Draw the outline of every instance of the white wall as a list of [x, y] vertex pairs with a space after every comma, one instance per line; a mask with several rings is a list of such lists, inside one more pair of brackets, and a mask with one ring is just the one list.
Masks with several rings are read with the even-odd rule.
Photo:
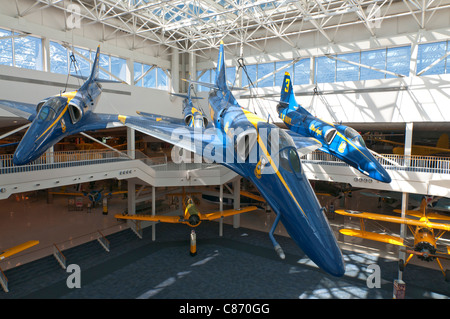
[[[102, 83], [103, 87], [105, 91], [110, 90], [118, 91], [117, 93], [103, 92], [98, 105], [96, 111], [100, 113], [109, 113], [129, 115], [136, 115], [136, 111], [142, 111], [149, 112], [171, 116], [181, 117], [181, 99], [171, 97], [167, 91], [133, 86], [123, 84], [107, 83]], [[60, 74], [17, 68], [8, 66], [0, 65], [0, 99], [12, 100], [20, 102], [37, 104], [43, 98], [59, 94], [65, 87], [67, 76]], [[66, 90], [71, 91], [78, 88], [83, 81], [78, 82], [78, 79], [71, 77], [68, 83], [72, 86]], [[10, 113], [0, 109], [0, 116], [15, 116]]]

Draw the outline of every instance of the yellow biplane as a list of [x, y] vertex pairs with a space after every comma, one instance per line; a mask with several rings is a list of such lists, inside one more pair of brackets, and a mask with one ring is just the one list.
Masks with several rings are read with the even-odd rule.
[[[407, 248], [404, 251], [409, 254], [407, 261], [400, 260], [399, 266], [402, 271], [414, 255], [421, 260], [429, 262], [436, 260], [446, 281], [450, 281], [450, 274], [449, 270], [444, 270], [439, 258], [450, 259], [450, 246], [445, 246], [446, 250], [438, 250], [436, 242], [443, 236], [445, 232], [450, 231], [450, 223], [443, 223], [450, 221], [450, 217], [434, 213], [427, 213], [427, 204], [426, 199], [423, 199], [419, 210], [406, 210], [408, 217], [402, 218], [402, 217], [348, 210], [336, 210], [336, 213], [341, 215], [360, 218], [361, 229], [341, 229], [340, 232], [344, 235], [367, 239], [400, 246]], [[398, 236], [376, 233], [365, 230], [364, 219], [377, 221], [381, 221], [400, 224], [406, 224], [414, 236], [414, 244], [411, 246], [406, 244], [404, 239]], [[393, 210], [397, 213], [401, 213], [401, 210]], [[443, 222], [429, 221], [431, 220], [439, 220]]]
[[[239, 209], [232, 209], [208, 213], [201, 213], [196, 206], [192, 197], [183, 193], [183, 206], [184, 214], [180, 216], [160, 215], [140, 215], [116, 214], [114, 218], [121, 219], [126, 219], [140, 221], [148, 221], [168, 223], [180, 223], [185, 224], [191, 227], [197, 227], [203, 221], [210, 221], [224, 217], [240, 214], [246, 212], [253, 211], [259, 209], [255, 206], [250, 206]], [[175, 196], [176, 194], [170, 194]]]
[[40, 243], [36, 240], [32, 240], [27, 242], [26, 242], [13, 247], [7, 249], [3, 251], [0, 251], [0, 260], [2, 260], [16, 254], [32, 247]]
[[[435, 146], [417, 145], [411, 145], [411, 155], [417, 155], [428, 156], [438, 154], [450, 153], [449, 135], [443, 133], [439, 138]], [[375, 137], [373, 140], [375, 141], [382, 142], [398, 146], [393, 147], [393, 154], [404, 155], [404, 148], [405, 144], [403, 143], [397, 142], [390, 140], [383, 139]]]

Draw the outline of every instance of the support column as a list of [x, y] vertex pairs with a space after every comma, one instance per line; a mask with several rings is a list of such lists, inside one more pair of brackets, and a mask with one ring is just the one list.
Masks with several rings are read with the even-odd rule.
[[[189, 71], [188, 79], [195, 80], [196, 80], [197, 67], [196, 66], [196, 57], [194, 53], [195, 52], [190, 52], [189, 55], [189, 68], [188, 73]], [[196, 85], [194, 85], [196, 91], [198, 91], [198, 89]]]
[[135, 183], [131, 180], [127, 180], [128, 186], [128, 214], [131, 215], [135, 215], [136, 213], [136, 191], [135, 193], [136, 188]]
[[44, 37], [42, 42], [43, 44], [43, 71], [48, 72], [50, 72], [50, 40], [46, 37]]
[[131, 128], [127, 127], [127, 153], [130, 158], [135, 159], [135, 130]]
[[413, 127], [413, 122], [408, 122], [410, 123], [406, 123], [405, 130], [405, 145], [404, 149], [405, 161], [405, 165], [408, 166], [410, 165], [410, 157], [412, 153], [412, 147]]
[[[410, 156], [412, 152], [412, 145], [413, 127], [413, 123], [406, 123], [405, 130], [405, 146], [404, 150], [405, 160], [405, 166], [410, 166]], [[402, 198], [401, 217], [406, 219], [406, 212], [408, 208], [408, 193], [402, 192]], [[406, 238], [407, 226], [406, 224], [401, 224], [400, 229], [400, 236], [403, 240]], [[405, 261], [406, 256], [405, 252], [399, 251], [399, 260]], [[399, 268], [398, 275], [398, 279], [402, 281], [402, 272]]]
[[179, 61], [179, 53], [178, 49], [172, 48], [171, 65], [171, 72], [172, 78], [171, 80], [172, 92], [177, 93], [179, 93], [179, 85], [180, 77], [179, 79], [180, 74]]
[[[406, 218], [406, 212], [408, 208], [408, 193], [403, 192], [402, 195], [401, 218]], [[401, 224], [400, 231], [400, 236], [403, 240], [404, 239], [406, 238], [406, 233], [407, 229], [406, 228], [406, 224]], [[406, 259], [406, 253], [400, 250], [399, 253], [399, 260], [403, 260], [403, 263]], [[398, 272], [398, 279], [402, 281], [402, 276], [403, 272], [399, 269]]]
[[[233, 193], [234, 205], [234, 209], [240, 209], [240, 185], [241, 177], [237, 177], [233, 182]], [[239, 228], [240, 226], [240, 214], [236, 214], [238, 215], [233, 215], [233, 228]]]
[[[156, 187], [152, 186], [152, 216], [155, 216], [156, 212]], [[155, 241], [156, 239], [156, 222], [153, 222], [152, 227], [152, 241]]]

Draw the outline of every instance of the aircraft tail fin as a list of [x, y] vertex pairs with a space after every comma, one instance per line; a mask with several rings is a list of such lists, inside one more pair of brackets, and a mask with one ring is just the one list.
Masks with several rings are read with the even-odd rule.
[[298, 109], [298, 105], [295, 99], [295, 95], [294, 95], [292, 83], [290, 75], [287, 71], [285, 74], [281, 90], [280, 102], [281, 106], [287, 107], [290, 109], [296, 110]]
[[426, 198], [423, 198], [422, 202], [421, 200], [421, 204], [419, 210], [419, 211], [422, 215], [424, 217], [426, 216], [427, 202]]
[[227, 84], [226, 81], [226, 72], [224, 54], [224, 46], [223, 41], [221, 41], [219, 51], [217, 66], [216, 71], [216, 76], [215, 83], [217, 87], [221, 90], [228, 90]]
[[436, 147], [441, 148], [449, 149], [449, 137], [448, 135], [444, 133], [439, 138]]
[[97, 49], [91, 72], [91, 73], [87, 81], [94, 81], [98, 79], [99, 75], [99, 64], [100, 48], [100, 44], [97, 48]]

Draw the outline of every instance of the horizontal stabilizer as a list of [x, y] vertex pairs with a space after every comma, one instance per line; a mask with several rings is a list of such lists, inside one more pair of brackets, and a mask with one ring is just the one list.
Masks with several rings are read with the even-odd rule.
[[350, 229], [343, 229], [339, 230], [339, 232], [344, 235], [361, 238], [391, 244], [401, 246], [403, 246], [403, 239], [397, 236], [393, 236], [384, 234], [381, 234], [370, 232], [360, 230]]
[[[106, 79], [96, 78], [95, 80], [96, 82], [105, 83], [117, 83], [128, 84], [124, 81], [122, 81]], [[86, 80], [90, 78], [89, 77], [80, 75], [78, 74], [70, 73], [70, 77], [71, 76], [87, 81]]]
[[219, 89], [218, 86], [212, 83], [203, 82], [199, 81], [196, 81], [184, 79], [183, 80], [192, 84], [195, 84], [210, 88], [211, 89]]
[[199, 99], [204, 99], [201, 97], [193, 97], [186, 94], [172, 93], [168, 93], [171, 95], [187, 99], [192, 99], [190, 100]]

